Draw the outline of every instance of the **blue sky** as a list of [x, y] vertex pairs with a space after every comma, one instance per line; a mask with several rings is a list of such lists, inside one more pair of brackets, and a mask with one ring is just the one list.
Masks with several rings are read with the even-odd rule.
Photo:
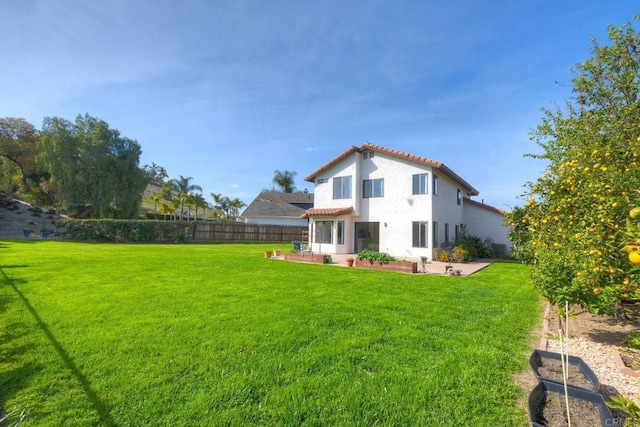
[[205, 191], [241, 198], [248, 205], [260, 191], [270, 187], [275, 169], [295, 171], [297, 189], [314, 188], [302, 178], [352, 145], [360, 145], [365, 141], [443, 162], [481, 192], [475, 199], [503, 209], [520, 204], [524, 183], [534, 179], [545, 169], [543, 162], [522, 156], [540, 151], [527, 134], [542, 119], [540, 108], [560, 105], [571, 96], [571, 67], [589, 57], [592, 36], [604, 43], [608, 24], [619, 26], [640, 12], [638, 0], [524, 1], [320, 1], [112, 0], [101, 2], [78, 0], [0, 0], [0, 117], [22, 117], [41, 129], [43, 117], [56, 116], [71, 120], [84, 113], [100, 118], [143, 147], [142, 164], [154, 162], [166, 168], [170, 177], [189, 176]]

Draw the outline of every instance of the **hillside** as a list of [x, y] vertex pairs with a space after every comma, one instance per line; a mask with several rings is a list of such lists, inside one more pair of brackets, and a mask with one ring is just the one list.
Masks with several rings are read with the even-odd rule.
[[23, 238], [23, 229], [28, 229], [32, 231], [32, 238], [41, 238], [41, 233], [42, 229], [54, 230], [54, 223], [61, 218], [55, 211], [43, 210], [27, 203], [16, 199], [4, 192], [0, 192], [0, 239], [6, 239]]

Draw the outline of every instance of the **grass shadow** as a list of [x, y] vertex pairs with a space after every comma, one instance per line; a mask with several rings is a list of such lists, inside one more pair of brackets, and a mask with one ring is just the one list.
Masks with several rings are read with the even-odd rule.
[[[5, 284], [12, 288], [16, 295], [22, 302], [33, 317], [38, 326], [45, 335], [63, 361], [66, 367], [77, 380], [90, 402], [93, 408], [99, 416], [101, 425], [110, 426], [117, 426], [108, 410], [95, 391], [87, 378], [78, 367], [73, 359], [56, 338], [25, 295], [19, 289], [17, 285], [24, 282], [10, 278], [5, 272], [5, 268], [29, 267], [27, 266], [4, 266], [0, 268], [0, 280]], [[27, 373], [31, 374], [34, 372], [28, 371]]]

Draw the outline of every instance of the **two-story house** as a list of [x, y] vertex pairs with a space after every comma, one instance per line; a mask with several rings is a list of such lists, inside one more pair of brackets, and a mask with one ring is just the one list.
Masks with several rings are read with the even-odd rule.
[[469, 233], [483, 239], [490, 238], [500, 247], [510, 248], [507, 227], [502, 226], [503, 211], [471, 200], [470, 197], [480, 194], [475, 188], [443, 164], [426, 158], [397, 151], [369, 143], [365, 143], [358, 147], [354, 145], [304, 178], [314, 184], [314, 207], [307, 210], [302, 217], [309, 219], [310, 244], [312, 251], [330, 253], [356, 253], [366, 249], [384, 252], [400, 257], [416, 257], [425, 256], [432, 259], [442, 244], [452, 243], [465, 226]]

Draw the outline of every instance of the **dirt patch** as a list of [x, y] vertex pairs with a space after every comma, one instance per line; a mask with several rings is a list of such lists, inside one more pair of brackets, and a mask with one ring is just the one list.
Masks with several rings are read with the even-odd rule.
[[[557, 393], [550, 393], [548, 392], [543, 403], [540, 407], [535, 420], [538, 423], [547, 426], [561, 427], [562, 426], [569, 426], [564, 397]], [[591, 402], [570, 398], [569, 401], [571, 426], [578, 427], [593, 427], [601, 424], [601, 419], [598, 406]]]
[[[563, 366], [561, 361], [559, 360], [543, 358], [538, 369], [539, 374], [544, 377], [552, 380], [555, 382], [562, 382], [563, 374]], [[588, 390], [592, 389], [593, 385], [581, 370], [579, 366], [569, 363], [567, 371], [567, 382], [573, 386], [583, 388]]]
[[[621, 321], [612, 316], [596, 316], [578, 307], [572, 308], [573, 312], [569, 320], [569, 336], [572, 338], [582, 338], [607, 345], [622, 347], [624, 340], [628, 338], [630, 334], [640, 328], [640, 307], [634, 305], [630, 303], [627, 303], [623, 306], [630, 311], [629, 315]], [[564, 328], [564, 318], [560, 318], [559, 314], [551, 314], [548, 318], [550, 338], [556, 339], [558, 328]]]

